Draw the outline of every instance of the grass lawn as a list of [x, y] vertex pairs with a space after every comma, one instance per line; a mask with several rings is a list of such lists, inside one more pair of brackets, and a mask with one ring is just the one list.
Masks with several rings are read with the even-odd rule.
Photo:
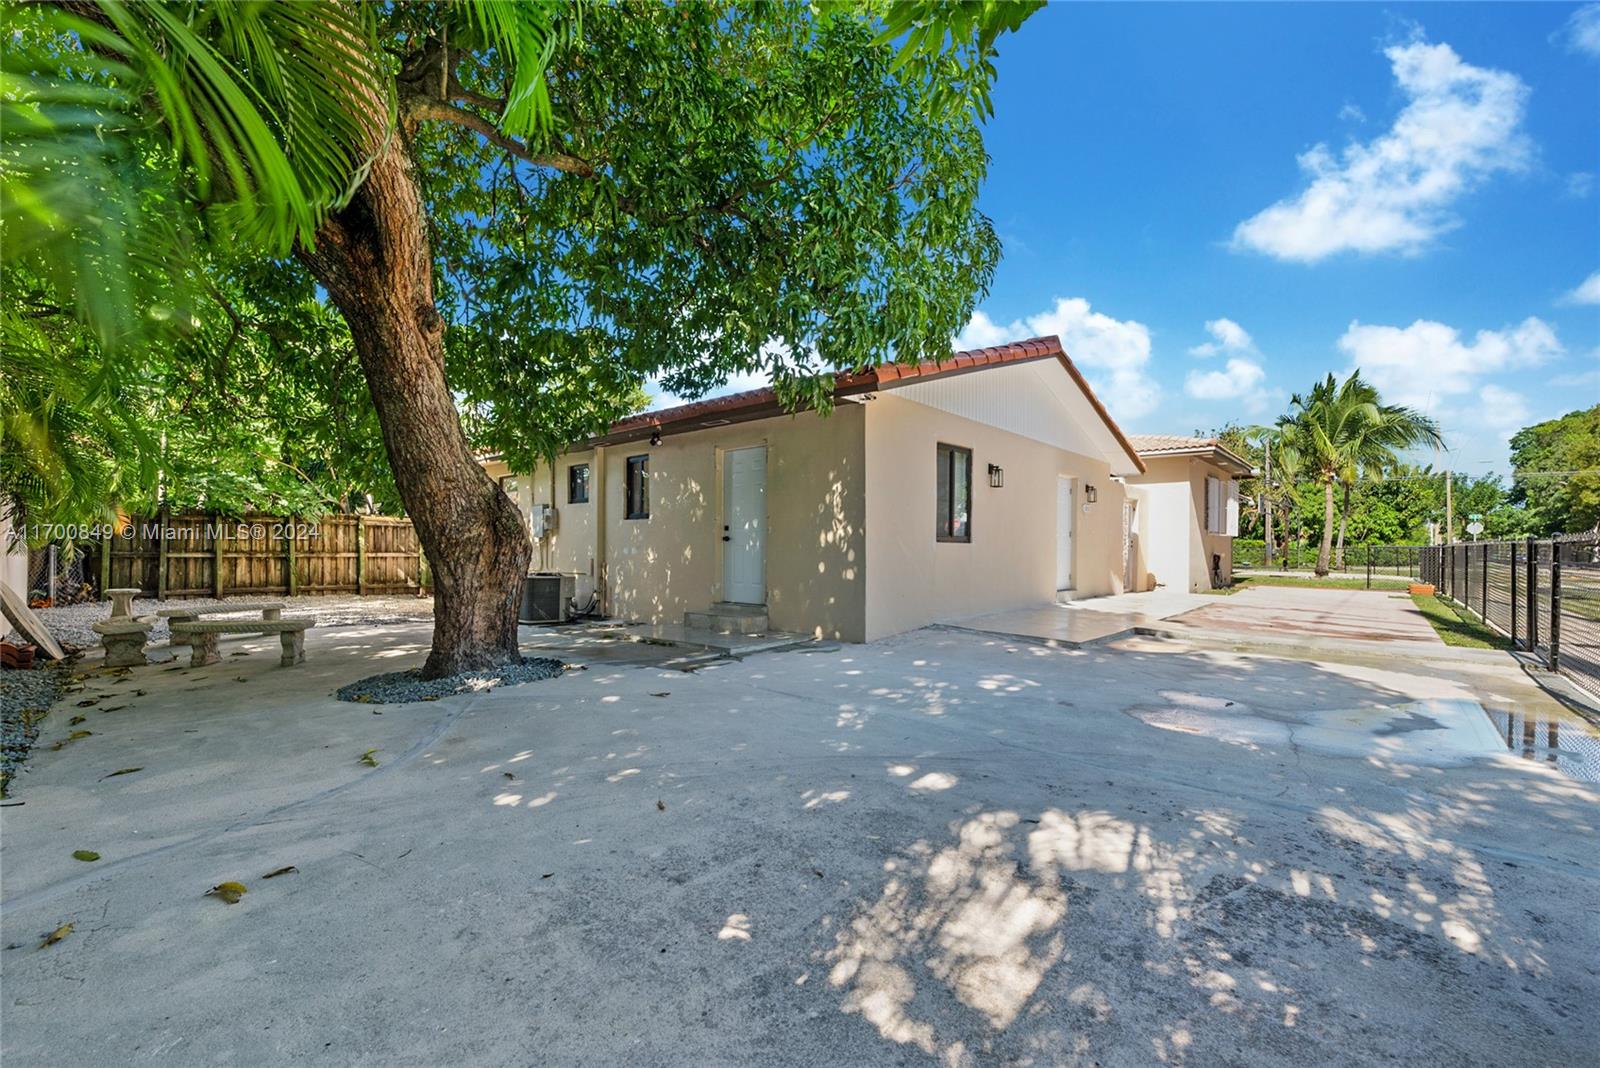
[[1468, 614], [1441, 600], [1437, 596], [1413, 595], [1413, 600], [1447, 646], [1509, 650], [1514, 648], [1509, 640]]
[[[1367, 589], [1365, 576], [1330, 576], [1323, 578], [1312, 576], [1252, 575], [1235, 575], [1231, 586], [1217, 589], [1204, 590], [1199, 592], [1221, 595], [1231, 595], [1247, 588], [1272, 586], [1280, 587], [1342, 589]], [[1374, 575], [1370, 589], [1387, 591], [1406, 590], [1410, 580]]]

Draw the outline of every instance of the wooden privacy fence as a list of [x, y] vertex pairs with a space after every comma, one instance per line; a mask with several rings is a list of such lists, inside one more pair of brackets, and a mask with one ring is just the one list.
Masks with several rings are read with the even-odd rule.
[[162, 514], [155, 517], [133, 517], [124, 527], [100, 540], [100, 589], [136, 588], [156, 598], [229, 595], [366, 594], [414, 593], [432, 587], [427, 565], [411, 522], [404, 518], [358, 515], [330, 515], [312, 519], [265, 516], [224, 517], [205, 513]]

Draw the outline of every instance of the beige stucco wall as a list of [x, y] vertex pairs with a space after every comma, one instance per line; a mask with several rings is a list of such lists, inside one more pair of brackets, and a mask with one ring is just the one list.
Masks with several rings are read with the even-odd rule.
[[1205, 480], [1209, 475], [1225, 481], [1231, 477], [1227, 471], [1196, 456], [1146, 457], [1147, 473], [1127, 478], [1129, 490], [1139, 501], [1139, 540], [1145, 568], [1159, 586], [1193, 592], [1211, 588], [1211, 554], [1221, 555], [1221, 574], [1226, 578], [1232, 569], [1232, 537], [1204, 532], [1205, 502]]
[[[1111, 480], [1108, 464], [883, 392], [867, 405], [865, 460], [867, 476], [866, 633], [869, 640], [930, 623], [1056, 600], [1056, 499], [1058, 475], [1079, 479], [1074, 536], [1074, 585], [1076, 596], [1088, 596], [1121, 592], [1123, 487]], [[936, 446], [942, 442], [973, 450], [972, 540], [965, 544], [936, 540]], [[991, 488], [986, 471], [991, 462], [1004, 469], [1004, 487]], [[1084, 485], [1095, 485], [1098, 497], [1087, 513], [1082, 510]]]
[[[864, 638], [864, 577], [862, 413], [858, 405], [843, 403], [828, 417], [805, 413], [668, 436], [659, 447], [643, 442], [608, 447], [604, 451], [607, 524], [605, 571], [608, 612], [622, 618], [655, 622], [679, 622], [685, 611], [702, 610], [722, 598], [722, 456], [728, 450], [765, 444], [767, 451], [765, 563], [769, 622], [776, 629], [856, 641]], [[626, 459], [643, 453], [650, 456], [650, 517], [646, 521], [625, 519]]]
[[20, 538], [13, 542], [11, 524], [8, 516], [0, 513], [0, 584], [15, 594], [25, 604], [27, 600], [28, 552], [25, 544]]

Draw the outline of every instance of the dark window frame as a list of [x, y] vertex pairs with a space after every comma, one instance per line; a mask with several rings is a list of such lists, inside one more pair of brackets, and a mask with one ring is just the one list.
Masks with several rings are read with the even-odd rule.
[[[589, 504], [589, 488], [590, 480], [589, 463], [572, 463], [568, 468], [568, 504]], [[582, 496], [577, 495], [578, 486], [577, 473], [583, 471], [581, 482]]]
[[[625, 518], [629, 520], [646, 520], [650, 518], [649, 503], [649, 454], [642, 454], [628, 457], [625, 464]], [[634, 474], [637, 469], [640, 476], [636, 483]]]
[[[936, 541], [943, 543], [970, 544], [972, 539], [972, 488], [973, 454], [970, 448], [939, 442], [936, 447]], [[954, 531], [957, 512], [956, 475], [958, 461], [965, 462], [965, 508], [966, 524], [964, 532], [958, 535]], [[948, 478], [948, 514], [940, 514], [939, 492]]]

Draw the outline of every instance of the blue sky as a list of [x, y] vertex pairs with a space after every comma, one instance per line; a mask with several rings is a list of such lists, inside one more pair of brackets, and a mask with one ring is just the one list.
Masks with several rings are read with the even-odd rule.
[[1128, 431], [1182, 433], [1267, 420], [1320, 376], [1359, 366], [1391, 399], [1423, 408], [1443, 423], [1455, 468], [1473, 473], [1508, 470], [1506, 438], [1520, 427], [1600, 400], [1600, 5], [1120, 5], [1051, 5], [1001, 41], [994, 113], [984, 136], [993, 161], [981, 203], [1004, 239], [1005, 256], [980, 313], [956, 341], [963, 347], [1055, 332]]

